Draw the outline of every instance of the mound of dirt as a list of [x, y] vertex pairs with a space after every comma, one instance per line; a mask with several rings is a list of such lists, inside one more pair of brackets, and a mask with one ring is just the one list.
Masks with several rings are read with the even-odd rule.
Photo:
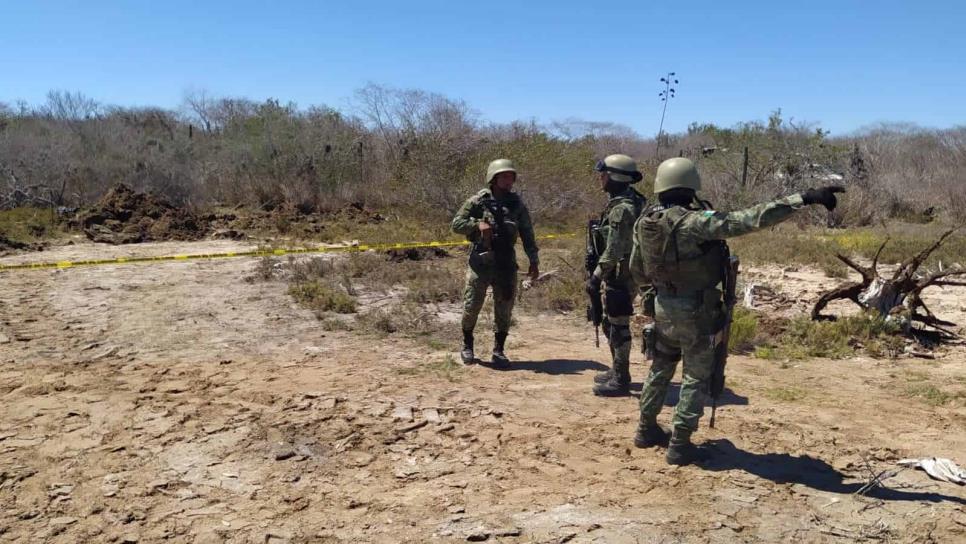
[[444, 249], [436, 247], [429, 247], [425, 248], [417, 248], [397, 249], [387, 250], [386, 253], [390, 262], [397, 263], [407, 261], [419, 261], [430, 260], [448, 257], [449, 253]]
[[91, 208], [83, 211], [73, 220], [73, 225], [82, 229], [92, 241], [116, 244], [121, 244], [168, 240], [196, 240], [204, 237], [208, 229], [208, 225], [190, 210], [176, 207], [154, 195], [136, 192], [125, 184], [117, 184]]

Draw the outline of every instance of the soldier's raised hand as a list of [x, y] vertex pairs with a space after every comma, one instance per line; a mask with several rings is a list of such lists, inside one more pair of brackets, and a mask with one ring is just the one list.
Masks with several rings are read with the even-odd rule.
[[803, 201], [806, 205], [821, 204], [826, 207], [827, 210], [831, 211], [835, 209], [837, 205], [836, 193], [845, 193], [845, 188], [841, 186], [827, 186], [823, 187], [809, 189], [801, 194]]

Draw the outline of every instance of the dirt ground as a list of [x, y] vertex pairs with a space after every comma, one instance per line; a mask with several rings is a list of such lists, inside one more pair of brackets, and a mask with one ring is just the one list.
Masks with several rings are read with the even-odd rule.
[[[507, 347], [514, 366], [505, 372], [478, 366], [443, 371], [457, 349], [439, 350], [419, 342], [325, 330], [319, 320], [291, 300], [282, 282], [246, 282], [257, 262], [246, 258], [0, 273], [0, 542], [179, 542], [214, 543], [487, 541], [492, 542], [966, 542], [966, 487], [932, 481], [921, 471], [903, 470], [866, 496], [853, 494], [876, 472], [895, 469], [899, 458], [941, 456], [966, 464], [966, 408], [959, 399], [937, 407], [907, 394], [910, 385], [929, 384], [951, 393], [966, 388], [966, 347], [950, 347], [935, 358], [812, 360], [786, 363], [736, 356], [729, 363], [729, 386], [713, 430], [703, 424], [695, 438], [707, 446], [713, 458], [700, 466], [668, 467], [662, 449], [634, 449], [631, 440], [637, 420], [637, 398], [602, 399], [591, 395], [592, 376], [608, 362], [606, 348], [594, 348], [592, 330], [573, 315], [519, 315]], [[244, 244], [225, 240], [108, 246], [84, 243], [0, 259], [2, 263], [248, 249]], [[781, 291], [786, 313], [804, 309], [827, 279], [811, 270], [750, 269], [746, 275]], [[961, 289], [930, 301], [938, 314], [966, 324], [966, 294]], [[631, 370], [638, 390], [646, 369], [638, 352]], [[488, 335], [481, 331], [481, 354], [489, 348]]]

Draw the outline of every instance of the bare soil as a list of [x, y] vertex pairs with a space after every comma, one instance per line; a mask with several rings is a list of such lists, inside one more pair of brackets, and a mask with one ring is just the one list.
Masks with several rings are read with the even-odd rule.
[[[966, 488], [930, 480], [924, 473], [905, 469], [865, 496], [854, 494], [876, 472], [894, 469], [899, 458], [941, 456], [966, 464], [966, 408], [956, 395], [966, 390], [966, 350], [958, 345], [936, 353], [936, 360], [858, 358], [783, 363], [738, 356], [729, 362], [729, 386], [713, 430], [703, 425], [696, 437], [713, 456], [701, 466], [668, 467], [662, 449], [634, 449], [631, 440], [637, 420], [636, 398], [602, 399], [591, 395], [592, 375], [608, 363], [606, 348], [594, 349], [593, 332], [574, 315], [518, 315], [507, 349], [515, 364], [505, 372], [479, 366], [451, 369], [458, 339], [445, 351], [413, 340], [325, 330], [323, 323], [291, 300], [282, 282], [245, 282], [258, 263], [247, 258], [1, 273], [0, 283], [0, 542], [49, 542], [445, 542], [966, 542]], [[54, 248], [42, 255], [48, 260], [240, 250], [246, 245], [225, 240], [112, 246], [84, 244]], [[772, 310], [792, 313], [806, 309], [829, 280], [815, 271], [749, 268], [744, 279], [765, 282], [787, 298]], [[946, 290], [929, 303], [939, 315], [966, 324], [964, 291]], [[953, 396], [938, 407], [910, 394], [911, 386], [930, 385]], [[631, 368], [637, 390], [646, 370], [638, 353]], [[3, 264], [35, 259], [37, 254], [0, 258]], [[482, 329], [480, 354], [490, 346]]]

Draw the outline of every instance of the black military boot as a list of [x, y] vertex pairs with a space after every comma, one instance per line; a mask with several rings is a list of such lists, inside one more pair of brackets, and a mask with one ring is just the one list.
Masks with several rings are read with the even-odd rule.
[[689, 432], [683, 432], [675, 429], [670, 441], [666, 456], [666, 462], [671, 465], [687, 465], [708, 459], [706, 453], [691, 442]]
[[613, 373], [607, 381], [598, 384], [594, 386], [593, 393], [597, 396], [611, 397], [626, 396], [630, 395], [630, 386], [631, 378], [627, 367], [619, 368], [612, 371]]
[[[614, 376], [616, 371], [612, 368], [605, 371], [599, 372], [595, 375], [594, 380], [595, 384], [601, 384], [611, 380]], [[609, 335], [609, 325], [605, 334], [608, 335], [608, 342], [612, 358], [612, 362], [614, 359], [614, 350], [612, 346], [610, 346]]]
[[639, 423], [634, 439], [634, 445], [638, 448], [648, 448], [656, 446], [667, 446], [670, 439], [670, 432], [665, 428], [655, 423], [647, 423], [642, 420]]
[[510, 361], [504, 353], [504, 347], [507, 336], [507, 332], [495, 332], [495, 341], [491, 361], [492, 365], [497, 368], [505, 368], [509, 366]]
[[463, 330], [463, 345], [460, 354], [463, 364], [470, 365], [475, 363], [474, 344], [473, 330]]
[[630, 394], [629, 354], [631, 337], [629, 327], [623, 326], [611, 325], [608, 340], [614, 362], [611, 376], [605, 381], [594, 386], [593, 391], [594, 395], [607, 397], [620, 396], [626, 396]]
[[599, 372], [594, 376], [594, 383], [599, 384], [605, 383], [611, 380], [615, 376], [614, 369], [609, 369], [605, 371]]

